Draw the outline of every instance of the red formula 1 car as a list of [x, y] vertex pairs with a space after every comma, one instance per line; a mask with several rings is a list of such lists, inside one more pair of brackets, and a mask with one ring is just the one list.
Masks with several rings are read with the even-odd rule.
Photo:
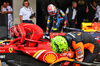
[[[33, 47], [25, 47], [23, 43], [21, 46], [20, 42], [20, 38], [15, 38], [17, 39], [5, 41], [1, 42], [0, 47], [0, 59], [5, 62], [11, 66], [11, 65], [13, 66], [20, 65], [25, 66], [23, 65], [30, 66], [49, 66], [49, 64], [53, 63], [57, 60], [62, 57], [65, 57], [70, 56], [70, 51], [66, 52], [67, 53], [60, 54], [54, 53], [51, 49], [50, 41], [46, 39], [41, 39], [40, 41], [32, 40], [26, 38], [25, 41], [28, 41], [37, 43], [37, 46]], [[52, 39], [54, 36], [61, 35], [65, 35], [65, 33], [51, 33]], [[69, 62], [66, 64], [69, 65]]]
[[[19, 66], [17, 65], [26, 66], [48, 66], [53, 63], [56, 62], [57, 62], [59, 65], [58, 60], [59, 62], [61, 61], [62, 63], [61, 59], [64, 58], [63, 61], [69, 61], [64, 64], [60, 64], [62, 66], [70, 66], [70, 62], [72, 63], [76, 63], [86, 65], [93, 65], [91, 64], [83, 63], [74, 61], [69, 59], [66, 59], [66, 58], [71, 56], [71, 51], [69, 51], [65, 53], [59, 54], [55, 53], [51, 50], [50, 41], [46, 39], [42, 39], [38, 41], [34, 40], [31, 40], [26, 38], [25, 41], [28, 41], [37, 43], [38, 44], [34, 47], [26, 47], [24, 46], [25, 44], [26, 43], [20, 44], [20, 38], [15, 38], [17, 39], [5, 41], [1, 42], [0, 47], [0, 59], [5, 62], [10, 66]], [[62, 36], [66, 34], [64, 33], [50, 33], [50, 39], [51, 39], [55, 36], [62, 35]]]

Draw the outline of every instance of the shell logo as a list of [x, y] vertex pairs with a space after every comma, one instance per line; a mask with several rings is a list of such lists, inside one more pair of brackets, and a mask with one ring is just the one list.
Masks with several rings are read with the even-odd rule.
[[44, 57], [44, 61], [48, 63], [52, 63], [56, 61], [57, 60], [57, 56], [55, 54], [51, 53], [47, 53]]

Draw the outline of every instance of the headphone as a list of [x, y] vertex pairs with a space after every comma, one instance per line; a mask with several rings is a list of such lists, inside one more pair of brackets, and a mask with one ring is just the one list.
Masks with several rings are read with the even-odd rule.
[[24, 0], [22, 4], [24, 7], [24, 2], [26, 2], [27, 1], [28, 3], [28, 7], [30, 4], [28, 1], [28, 0]]

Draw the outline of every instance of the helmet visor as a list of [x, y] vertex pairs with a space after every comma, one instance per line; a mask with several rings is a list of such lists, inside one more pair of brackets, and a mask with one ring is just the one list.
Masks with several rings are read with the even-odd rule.
[[48, 13], [51, 15], [51, 16], [55, 13], [53, 11]]

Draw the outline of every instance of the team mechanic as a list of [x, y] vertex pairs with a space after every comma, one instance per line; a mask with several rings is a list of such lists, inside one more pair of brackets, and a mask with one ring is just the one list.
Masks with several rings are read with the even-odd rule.
[[24, 0], [23, 2], [23, 6], [20, 10], [20, 14], [19, 12], [20, 18], [20, 22], [23, 23], [32, 23], [33, 25], [34, 21], [33, 23], [32, 20], [35, 16], [35, 13], [34, 13], [32, 8], [29, 6], [31, 4], [27, 1], [29, 0]]
[[[38, 26], [34, 24], [24, 23], [22, 23], [16, 26], [11, 27], [10, 30], [11, 36], [15, 37], [16, 38], [22, 37], [21, 38], [20, 43], [22, 44], [24, 42], [25, 38], [27, 38], [33, 40], [40, 40], [42, 38], [43, 34], [43, 30]], [[33, 47], [36, 46], [36, 43], [32, 42], [26, 41], [26, 45], [25, 46]]]
[[[48, 34], [51, 30], [51, 28], [53, 24], [54, 18], [58, 18], [63, 17], [64, 19], [64, 26], [67, 26], [67, 17], [61, 9], [57, 9], [53, 4], [49, 4], [47, 9], [48, 9], [49, 16], [48, 17], [46, 30], [46, 34]], [[58, 24], [55, 25], [58, 26]]]
[[[75, 55], [76, 61], [84, 62], [91, 63], [92, 63], [94, 59], [95, 59], [98, 54], [99, 50], [99, 43], [91, 36], [86, 33], [76, 32], [70, 32], [68, 33], [64, 36], [57, 36], [52, 39], [51, 43], [51, 47], [54, 52], [59, 53], [67, 52], [69, 48], [68, 49], [68, 45], [72, 51], [71, 54], [72, 52], [72, 56], [71, 57], [73, 58], [75, 53], [76, 57]], [[76, 66], [79, 66], [77, 63]]]

